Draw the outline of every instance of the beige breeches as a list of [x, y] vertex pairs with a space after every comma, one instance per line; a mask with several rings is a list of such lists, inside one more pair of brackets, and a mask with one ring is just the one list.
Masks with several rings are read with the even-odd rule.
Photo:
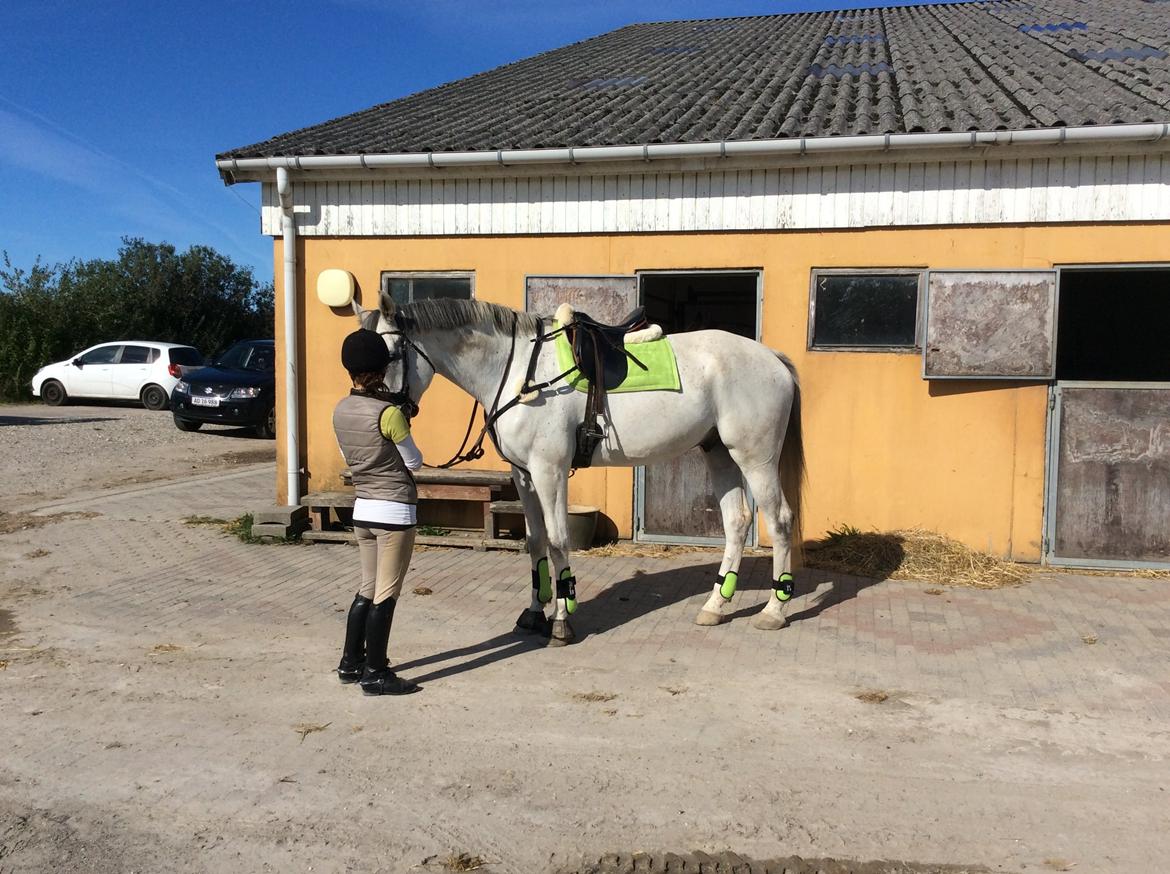
[[356, 524], [354, 530], [357, 540], [360, 555], [362, 578], [359, 594], [363, 597], [372, 599], [374, 604], [380, 604], [388, 598], [398, 598], [409, 566], [415, 537], [415, 529], [397, 530], [372, 529]]

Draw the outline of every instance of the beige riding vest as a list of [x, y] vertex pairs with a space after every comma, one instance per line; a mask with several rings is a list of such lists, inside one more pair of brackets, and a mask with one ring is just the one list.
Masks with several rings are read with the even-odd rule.
[[386, 401], [367, 394], [356, 392], [345, 397], [337, 404], [333, 416], [333, 425], [340, 449], [351, 472], [356, 498], [390, 501], [417, 505], [417, 489], [413, 475], [406, 466], [394, 442], [384, 437], [381, 432], [380, 421], [383, 411], [391, 405]]

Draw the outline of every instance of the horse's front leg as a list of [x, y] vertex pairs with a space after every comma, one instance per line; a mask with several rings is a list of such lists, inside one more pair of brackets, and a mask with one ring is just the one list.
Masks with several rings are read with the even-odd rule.
[[567, 511], [567, 469], [546, 463], [533, 463], [531, 471], [532, 481], [542, 509], [549, 556], [556, 584], [556, 597], [549, 646], [562, 646], [574, 642], [575, 635], [568, 617], [577, 609], [575, 582], [569, 563], [569, 541]]
[[526, 471], [513, 467], [512, 474], [524, 512], [526, 528], [526, 543], [532, 566], [531, 577], [531, 605], [521, 613], [516, 623], [516, 629], [520, 632], [538, 634], [548, 637], [551, 632], [551, 621], [545, 617], [544, 607], [553, 597], [548, 555], [548, 540], [540, 500]]

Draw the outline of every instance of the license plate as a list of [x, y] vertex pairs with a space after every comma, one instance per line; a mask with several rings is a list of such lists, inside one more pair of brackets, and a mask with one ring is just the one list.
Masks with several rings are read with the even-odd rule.
[[210, 397], [192, 396], [191, 401], [192, 405], [196, 406], [213, 407], [218, 407], [220, 404], [220, 399], [217, 397]]

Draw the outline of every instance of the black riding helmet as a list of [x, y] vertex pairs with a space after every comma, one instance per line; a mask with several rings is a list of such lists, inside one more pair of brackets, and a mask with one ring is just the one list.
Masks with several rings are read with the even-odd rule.
[[350, 374], [384, 372], [391, 362], [390, 351], [380, 335], [373, 331], [365, 329], [360, 329], [350, 334], [344, 339], [341, 350], [341, 362]]
[[[346, 337], [342, 344], [341, 357], [343, 366], [351, 374], [384, 372], [394, 359], [381, 335], [368, 329], [359, 329]], [[407, 373], [404, 365], [402, 372], [402, 385], [397, 392], [385, 388], [387, 399], [402, 410], [409, 420], [413, 418], [419, 413], [419, 406], [411, 399], [407, 385]]]

